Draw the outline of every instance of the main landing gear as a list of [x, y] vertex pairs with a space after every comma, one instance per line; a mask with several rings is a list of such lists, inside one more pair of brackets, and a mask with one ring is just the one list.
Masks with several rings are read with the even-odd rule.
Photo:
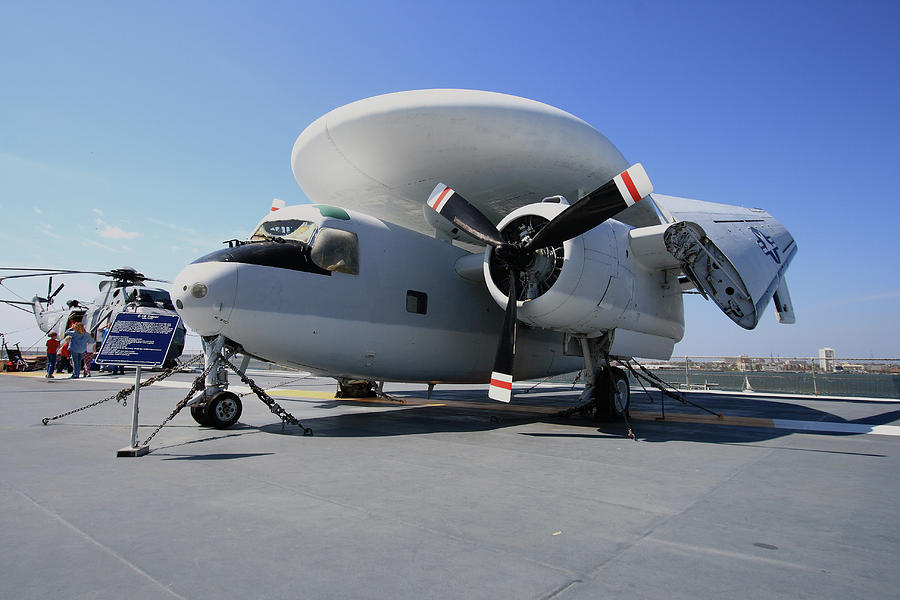
[[376, 397], [378, 394], [378, 387], [377, 382], [369, 380], [355, 380], [344, 378], [337, 379], [338, 387], [334, 397], [339, 398], [363, 398]]
[[590, 401], [593, 406], [595, 418], [599, 420], [615, 420], [627, 417], [630, 404], [630, 386], [627, 375], [622, 369], [607, 364], [594, 374], [594, 387], [586, 389], [586, 393], [590, 393]]
[[585, 390], [581, 397], [582, 402], [574, 411], [601, 421], [609, 421], [627, 418], [630, 405], [630, 385], [627, 374], [621, 369], [611, 365], [607, 351], [611, 341], [605, 336], [601, 338], [583, 338], [579, 340], [584, 358], [585, 370], [587, 380]]

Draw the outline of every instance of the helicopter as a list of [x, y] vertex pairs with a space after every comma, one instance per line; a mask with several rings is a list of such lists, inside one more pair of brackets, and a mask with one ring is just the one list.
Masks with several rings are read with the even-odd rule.
[[[90, 271], [59, 269], [0, 267], [0, 272], [28, 272], [0, 277], [0, 284], [9, 279], [40, 277], [49, 276], [46, 296], [35, 295], [30, 302], [6, 300], [0, 302], [15, 306], [28, 305], [33, 313], [38, 327], [47, 334], [54, 330], [62, 340], [65, 331], [77, 322], [81, 322], [89, 334], [97, 341], [102, 341], [104, 332], [120, 312], [131, 312], [149, 314], [175, 314], [175, 309], [168, 291], [162, 288], [146, 286], [145, 282], [170, 283], [163, 280], [149, 278], [131, 267], [125, 266], [107, 271]], [[99, 295], [89, 302], [73, 299], [67, 300], [63, 306], [54, 306], [57, 297], [66, 284], [62, 283], [53, 289], [53, 276], [96, 275], [106, 278], [99, 283]], [[165, 366], [172, 366], [184, 350], [186, 331], [184, 325], [179, 321], [173, 342], [165, 361]]]

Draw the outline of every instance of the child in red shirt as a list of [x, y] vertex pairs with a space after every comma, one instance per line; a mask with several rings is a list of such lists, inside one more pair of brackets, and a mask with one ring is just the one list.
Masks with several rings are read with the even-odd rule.
[[46, 343], [47, 361], [47, 372], [45, 377], [50, 378], [54, 377], [54, 372], [57, 360], [57, 354], [60, 344], [57, 338], [57, 332], [49, 332], [49, 338]]
[[64, 370], [71, 373], [72, 371], [72, 367], [70, 359], [69, 345], [68, 338], [66, 338], [59, 350], [59, 355], [60, 359], [58, 362], [58, 367], [57, 372], [63, 372]]

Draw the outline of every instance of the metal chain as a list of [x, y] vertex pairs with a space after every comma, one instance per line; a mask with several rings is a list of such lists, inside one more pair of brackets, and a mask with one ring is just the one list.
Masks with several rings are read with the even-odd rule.
[[665, 387], [673, 387], [648, 370], [636, 360], [631, 359], [642, 370], [640, 374], [629, 367], [632, 373], [638, 378], [642, 376], [646, 378], [649, 383], [661, 391], [664, 396], [668, 396], [686, 405], [689, 405], [716, 416], [722, 418], [721, 414], [707, 408], [697, 403], [687, 400], [682, 393], [677, 390], [670, 391]]
[[[204, 389], [206, 376], [220, 361], [240, 377], [241, 381], [248, 385], [255, 394], [269, 407], [270, 411], [281, 419], [283, 428], [286, 423], [298, 426], [303, 430], [304, 434], [309, 436], [314, 435], [312, 429], [308, 428], [282, 407], [242, 371], [220, 354], [217, 361], [212, 361], [193, 382], [188, 394], [178, 403], [170, 414], [148, 437], [142, 444], [146, 446], [164, 426], [176, 416], [188, 403], [196, 392]], [[95, 402], [55, 416], [42, 419], [42, 424], [47, 425], [50, 421], [62, 418], [101, 404], [113, 399], [127, 407], [127, 397], [135, 390], [135, 385], [132, 384], [113, 395]], [[145, 387], [169, 377], [177, 371], [200, 361], [204, 356], [199, 354], [186, 363], [165, 370], [160, 374], [150, 378], [140, 383], [140, 387]], [[309, 376], [305, 376], [292, 381], [298, 381]]]
[[50, 421], [62, 418], [101, 404], [113, 399], [114, 399], [118, 402], [123, 401], [123, 406], [127, 406], [126, 398], [134, 389], [134, 385], [132, 385], [122, 390], [121, 390], [114, 395], [89, 404], [72, 410], [52, 417], [43, 418], [42, 421], [43, 425], [47, 425]]
[[[127, 406], [127, 397], [135, 390], [135, 385], [132, 384], [113, 395], [92, 403], [52, 417], [42, 418], [43, 425], [47, 425], [50, 421], [62, 418], [101, 404], [114, 399], [118, 402], [122, 402], [122, 406]], [[152, 377], [140, 383], [140, 387], [145, 387], [162, 380], [170, 376], [179, 370], [189, 366], [198, 361], [203, 356], [198, 356], [185, 363], [165, 370], [160, 374]]]
[[[261, 389], [267, 390], [272, 389], [276, 389], [283, 386], [292, 384], [296, 382], [301, 381], [310, 377], [311, 375], [307, 374], [302, 376], [286, 380], [280, 382], [266, 387]], [[254, 393], [251, 388], [251, 391], [237, 395], [242, 398], [246, 396]]]
[[270, 411], [282, 420], [282, 431], [286, 422], [299, 427], [303, 430], [305, 436], [313, 436], [313, 430], [305, 426], [282, 407], [251, 379], [247, 377], [245, 373], [239, 369], [226, 358], [220, 357], [221, 361], [236, 374], [240, 377], [241, 381], [249, 386], [254, 393], [269, 407]]
[[196, 392], [204, 389], [206, 377], [212, 368], [217, 365], [217, 361], [212, 361], [193, 382], [191, 388], [185, 397], [177, 403], [175, 407], [168, 417], [157, 427], [143, 443], [142, 446], [147, 446], [156, 434], [185, 407]]
[[283, 429], [286, 422], [300, 427], [306, 435], [313, 436], [313, 430], [306, 427], [264, 392], [265, 391], [249, 378], [226, 358], [220, 353], [216, 360], [211, 362], [194, 381], [187, 395], [180, 401], [176, 405], [171, 413], [149, 436], [142, 445], [147, 446], [157, 433], [187, 405], [193, 395], [205, 387], [205, 379], [210, 370], [220, 362], [229, 368], [240, 377], [241, 381], [247, 384], [256, 395], [269, 407], [270, 411], [281, 419]]

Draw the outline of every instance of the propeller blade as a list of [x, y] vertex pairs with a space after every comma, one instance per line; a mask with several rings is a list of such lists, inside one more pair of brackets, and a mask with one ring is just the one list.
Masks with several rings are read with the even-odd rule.
[[641, 163], [637, 163], [585, 196], [559, 214], [535, 235], [523, 249], [524, 253], [544, 247], [556, 245], [589, 231], [651, 193], [653, 187]]
[[451, 188], [439, 182], [432, 192], [427, 202], [429, 206], [449, 221], [470, 235], [486, 244], [497, 247], [505, 242], [496, 227], [487, 217]]
[[48, 292], [47, 297], [48, 299], [52, 298], [52, 274], [49, 278], [48, 283]]
[[494, 367], [491, 377], [489, 395], [491, 399], [509, 403], [511, 398], [517, 327], [517, 316], [518, 276], [514, 269], [509, 268], [510, 284], [508, 300], [503, 328], [495, 357]]
[[52, 300], [55, 296], [59, 294], [59, 293], [63, 288], [65, 284], [61, 283], [52, 294], [51, 294], [47, 297]]

